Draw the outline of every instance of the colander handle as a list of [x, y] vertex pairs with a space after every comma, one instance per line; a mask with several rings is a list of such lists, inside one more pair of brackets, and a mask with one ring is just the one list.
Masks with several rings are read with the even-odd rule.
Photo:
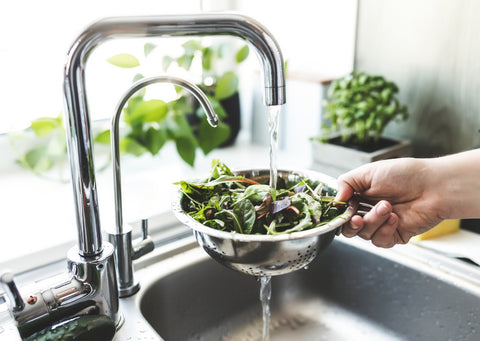
[[374, 206], [370, 204], [362, 202], [360, 202], [359, 201], [358, 206], [356, 213], [358, 215], [363, 216], [369, 212]]

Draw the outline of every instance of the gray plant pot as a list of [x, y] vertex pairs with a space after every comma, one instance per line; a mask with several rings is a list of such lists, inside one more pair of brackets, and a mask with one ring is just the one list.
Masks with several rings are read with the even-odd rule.
[[407, 157], [412, 155], [411, 140], [403, 140], [391, 139], [394, 143], [387, 147], [370, 152], [367, 152], [356, 149], [350, 148], [340, 145], [328, 143], [323, 143], [316, 140], [312, 140], [312, 153], [313, 163], [312, 168], [323, 172], [332, 176], [338, 176], [345, 172], [360, 166], [364, 164], [380, 160], [402, 157]]

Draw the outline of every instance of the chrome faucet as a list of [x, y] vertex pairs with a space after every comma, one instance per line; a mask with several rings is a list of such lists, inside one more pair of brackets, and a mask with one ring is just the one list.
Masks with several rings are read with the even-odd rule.
[[[217, 13], [203, 13], [192, 15], [181, 15], [107, 18], [94, 23], [85, 29], [74, 42], [67, 56], [64, 73], [64, 91], [67, 143], [72, 180], [78, 237], [78, 246], [69, 250], [67, 257], [67, 271], [58, 284], [33, 294], [21, 295], [10, 274], [1, 276], [0, 280], [4, 285], [13, 304], [12, 312], [21, 333], [24, 337], [54, 322], [85, 314], [99, 314], [109, 316], [121, 326], [121, 315], [118, 310], [119, 298], [115, 254], [122, 243], [114, 246], [110, 243], [102, 241], [93, 153], [92, 132], [85, 85], [85, 70], [89, 56], [97, 46], [110, 39], [122, 37], [195, 36], [218, 35], [230, 35], [242, 38], [251, 44], [257, 52], [263, 69], [264, 79], [264, 103], [269, 106], [285, 104], [285, 81], [283, 57], [275, 39], [262, 25], [253, 19], [239, 14]], [[135, 283], [129, 290], [136, 291]], [[127, 281], [134, 280], [127, 275]], [[123, 257], [134, 258], [131, 254]]]

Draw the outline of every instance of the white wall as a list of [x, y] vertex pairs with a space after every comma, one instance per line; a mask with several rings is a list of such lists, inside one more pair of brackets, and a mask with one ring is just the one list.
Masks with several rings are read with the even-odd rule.
[[480, 12], [480, 1], [474, 0], [406, 0], [402, 1], [390, 0], [360, 0], [359, 5], [359, 18], [356, 60], [356, 69], [376, 74], [381, 74], [396, 82], [400, 89], [399, 100], [407, 105], [411, 115], [407, 122], [389, 125], [386, 131], [386, 135], [412, 139], [414, 147], [414, 156], [428, 157], [457, 152], [480, 146], [480, 107], [479, 103], [480, 83], [480, 41], [478, 37], [480, 30], [480, 22], [477, 17]]
[[309, 79], [314, 80], [335, 77], [345, 74], [352, 70], [354, 49], [357, 0], [339, 0], [335, 1], [327, 0], [275, 0], [247, 1], [237, 0], [236, 9], [258, 20], [267, 27], [280, 44], [285, 59], [288, 63], [288, 69], [291, 74], [299, 74]]

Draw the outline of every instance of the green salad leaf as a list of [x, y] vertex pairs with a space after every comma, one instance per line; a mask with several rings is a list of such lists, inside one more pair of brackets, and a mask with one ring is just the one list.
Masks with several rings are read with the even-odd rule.
[[291, 233], [317, 227], [327, 223], [344, 212], [347, 206], [346, 202], [339, 202], [334, 200], [335, 190], [319, 182], [308, 179], [301, 179], [295, 183], [289, 183], [285, 181], [278, 181], [276, 190], [265, 184], [269, 179], [264, 177], [257, 179], [234, 175], [228, 166], [218, 160], [213, 160], [210, 174], [207, 179], [192, 182], [182, 181], [176, 182], [183, 194], [181, 205], [184, 211], [201, 224], [220, 230], [245, 234], [267, 234], [271, 235]]

